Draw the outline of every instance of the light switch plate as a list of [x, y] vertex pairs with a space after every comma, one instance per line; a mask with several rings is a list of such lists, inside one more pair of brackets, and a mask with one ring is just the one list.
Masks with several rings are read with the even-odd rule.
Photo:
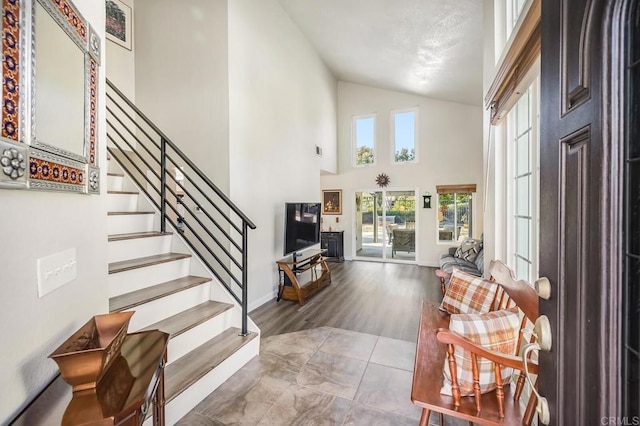
[[72, 248], [37, 260], [38, 288], [38, 297], [41, 298], [52, 291], [77, 278], [76, 249]]

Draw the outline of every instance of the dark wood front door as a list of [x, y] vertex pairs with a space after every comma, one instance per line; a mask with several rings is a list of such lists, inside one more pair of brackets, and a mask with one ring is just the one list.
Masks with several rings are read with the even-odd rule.
[[623, 319], [622, 310], [623, 273], [624, 169], [624, 116], [621, 65], [624, 49], [622, 45], [625, 1], [585, 0], [542, 0], [542, 17], [540, 193], [540, 275], [549, 278], [552, 284], [552, 297], [547, 301], [541, 300], [540, 313], [548, 316], [552, 325], [553, 349], [540, 355], [539, 391], [550, 402], [551, 424], [564, 425], [568, 424], [583, 425], [614, 424], [605, 419], [622, 416]]

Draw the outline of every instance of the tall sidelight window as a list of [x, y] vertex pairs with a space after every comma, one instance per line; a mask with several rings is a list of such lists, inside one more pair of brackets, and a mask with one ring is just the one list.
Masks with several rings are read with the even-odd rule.
[[623, 324], [624, 341], [623, 356], [623, 378], [622, 382], [623, 402], [623, 414], [630, 419], [636, 418], [640, 413], [640, 121], [638, 117], [640, 109], [640, 2], [633, 1], [630, 9], [630, 14], [627, 27], [629, 44], [625, 50], [627, 71], [626, 80], [626, 117], [627, 127], [626, 131], [624, 192], [625, 198], [623, 239], [624, 243], [623, 250], [624, 267], [623, 292], [624, 307]]
[[507, 117], [508, 129], [507, 147], [508, 159], [508, 171], [510, 178], [508, 189], [510, 195], [508, 203], [508, 215], [510, 219], [507, 232], [510, 256], [509, 263], [514, 268], [518, 278], [533, 282], [537, 277], [537, 249], [538, 233], [537, 212], [539, 201], [537, 191], [538, 184], [537, 101], [537, 83], [534, 83], [521, 97]]
[[407, 109], [397, 110], [391, 112], [391, 131], [392, 161], [396, 163], [404, 163], [417, 161], [418, 122], [418, 108], [411, 108]]
[[376, 160], [376, 134], [375, 130], [376, 124], [376, 114], [369, 114], [367, 115], [357, 116], [353, 117], [353, 133], [352, 137], [353, 141], [353, 150], [354, 166], [358, 167], [363, 166], [374, 165]]

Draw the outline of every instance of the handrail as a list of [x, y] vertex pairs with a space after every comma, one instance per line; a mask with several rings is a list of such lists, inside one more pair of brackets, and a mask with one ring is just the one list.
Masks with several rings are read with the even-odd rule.
[[125, 101], [129, 107], [135, 111], [145, 122], [148, 125], [167, 143], [171, 146], [189, 166], [193, 168], [196, 172], [216, 193], [219, 197], [223, 199], [228, 206], [252, 229], [256, 229], [256, 225], [213, 183], [191, 160], [187, 158], [181, 150], [148, 118], [108, 79], [106, 79], [107, 85], [117, 93], [121, 99]]
[[[242, 307], [242, 322], [241, 335], [248, 335], [248, 230], [257, 228], [255, 224], [185, 155], [152, 121], [112, 83], [107, 79], [107, 125], [108, 151], [128, 174], [133, 181], [160, 212], [160, 227], [162, 232], [166, 232], [167, 223], [178, 230], [184, 240], [220, 283]], [[173, 169], [181, 171], [183, 177], [179, 178], [173, 173]], [[236, 285], [241, 288], [240, 296], [235, 289]]]

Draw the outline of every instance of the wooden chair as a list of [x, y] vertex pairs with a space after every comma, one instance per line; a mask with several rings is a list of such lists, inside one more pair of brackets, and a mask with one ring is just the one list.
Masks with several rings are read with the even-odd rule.
[[[423, 305], [414, 371], [411, 401], [423, 409], [420, 425], [427, 425], [431, 411], [440, 413], [440, 423], [444, 414], [474, 423], [485, 425], [512, 425], [521, 424], [530, 425], [535, 412], [536, 398], [532, 395], [524, 411], [520, 407], [519, 401], [524, 387], [525, 380], [523, 359], [515, 354], [505, 354], [488, 350], [449, 330], [449, 314], [440, 311], [438, 307], [425, 301]], [[501, 262], [493, 261], [490, 267], [492, 278], [499, 286], [493, 301], [493, 310], [503, 309], [515, 306], [523, 313], [521, 329], [538, 318], [538, 297], [534, 289], [525, 282], [515, 280], [510, 270]], [[457, 380], [457, 367], [454, 355], [455, 345], [472, 352], [474, 384], [474, 396], [461, 397]], [[493, 391], [480, 395], [480, 390], [477, 363], [478, 358], [485, 358], [494, 362], [497, 388]], [[453, 396], [439, 394], [443, 384], [443, 368], [446, 355], [448, 359], [452, 380]], [[509, 385], [503, 386], [500, 370], [500, 366], [510, 367], [519, 372], [514, 392]], [[530, 373], [537, 374], [537, 364], [527, 359], [527, 366]], [[517, 349], [534, 339], [527, 340], [521, 331], [518, 340]]]

